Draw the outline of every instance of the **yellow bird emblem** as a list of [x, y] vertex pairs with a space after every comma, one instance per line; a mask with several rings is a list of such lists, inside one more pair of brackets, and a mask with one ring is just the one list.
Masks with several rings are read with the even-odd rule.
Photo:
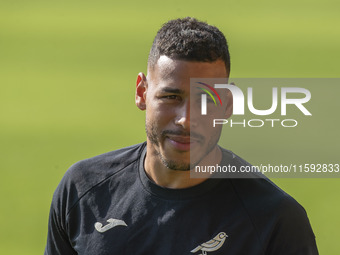
[[228, 237], [225, 232], [220, 232], [220, 233], [210, 240], [201, 244], [192, 250], [191, 253], [196, 253], [197, 251], [201, 251], [203, 252], [199, 255], [207, 255], [207, 252], [210, 252], [218, 250], [224, 243], [226, 239], [226, 237]]

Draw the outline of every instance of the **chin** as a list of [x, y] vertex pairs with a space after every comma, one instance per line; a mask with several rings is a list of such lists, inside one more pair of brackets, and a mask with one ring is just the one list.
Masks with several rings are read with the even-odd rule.
[[184, 161], [174, 160], [168, 159], [164, 157], [161, 158], [163, 164], [168, 168], [172, 170], [183, 171], [188, 171], [190, 170], [192, 166], [191, 167], [190, 161]]
[[159, 155], [162, 162], [166, 167], [172, 170], [186, 171], [190, 171], [190, 170], [195, 168], [195, 166], [199, 164], [206, 154], [203, 154], [198, 151], [199, 152], [191, 152], [191, 154], [188, 150], [188, 152], [177, 153], [171, 152], [173, 153], [163, 153]]

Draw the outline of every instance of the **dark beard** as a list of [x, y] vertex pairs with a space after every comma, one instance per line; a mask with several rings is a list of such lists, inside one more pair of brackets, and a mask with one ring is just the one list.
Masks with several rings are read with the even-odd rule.
[[159, 141], [158, 137], [165, 137], [166, 134], [174, 134], [179, 135], [188, 136], [192, 135], [193, 137], [198, 138], [203, 141], [204, 137], [198, 134], [191, 134], [187, 132], [181, 131], [170, 131], [166, 130], [162, 132], [158, 135], [159, 133], [155, 125], [151, 124], [146, 121], [145, 127], [147, 136], [149, 140], [152, 144], [156, 145], [156, 154], [160, 159], [164, 165], [168, 168], [172, 170], [181, 171], [189, 171], [199, 164], [202, 159], [213, 150], [214, 146], [210, 146], [208, 147], [208, 151], [196, 162], [191, 163], [190, 159], [190, 163], [176, 162], [178, 161], [166, 159], [160, 152], [157, 148], [158, 146], [159, 148]]
[[[160, 153], [158, 149], [156, 149], [157, 156], [158, 156], [164, 165], [168, 168], [172, 170], [184, 171], [188, 171], [192, 168], [190, 168], [190, 164], [180, 163], [177, 162], [173, 160], [168, 160]], [[151, 124], [149, 124], [146, 120], [146, 124], [145, 127], [147, 136], [150, 142], [157, 146], [158, 148], [159, 144], [159, 140], [157, 139], [158, 135], [157, 136], [158, 132], [155, 126]]]

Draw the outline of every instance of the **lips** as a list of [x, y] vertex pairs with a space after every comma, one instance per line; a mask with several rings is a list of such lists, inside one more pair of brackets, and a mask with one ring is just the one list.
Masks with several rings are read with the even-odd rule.
[[196, 143], [196, 141], [188, 136], [168, 136], [167, 138], [168, 140], [174, 148], [180, 151], [189, 151], [192, 146]]
[[190, 143], [190, 137], [186, 136], [182, 137], [184, 136], [171, 136], [168, 138], [176, 142], [185, 144]]

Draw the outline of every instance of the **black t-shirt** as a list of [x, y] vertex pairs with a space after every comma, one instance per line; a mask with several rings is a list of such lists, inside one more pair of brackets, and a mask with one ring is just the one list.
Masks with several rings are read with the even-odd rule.
[[[146, 142], [84, 160], [73, 165], [66, 173], [54, 194], [50, 213], [47, 246], [44, 254], [60, 254], [64, 255], [75, 254], [102, 255], [106, 254], [123, 255], [182, 255], [199, 254], [216, 255], [223, 254], [230, 255], [285, 254], [318, 254], [314, 235], [305, 211], [295, 200], [266, 178], [218, 179], [211, 178], [196, 186], [184, 189], [171, 189], [160, 187], [150, 180], [145, 173], [143, 163], [146, 151]], [[239, 166], [249, 164], [231, 152], [223, 149], [223, 163]]]

